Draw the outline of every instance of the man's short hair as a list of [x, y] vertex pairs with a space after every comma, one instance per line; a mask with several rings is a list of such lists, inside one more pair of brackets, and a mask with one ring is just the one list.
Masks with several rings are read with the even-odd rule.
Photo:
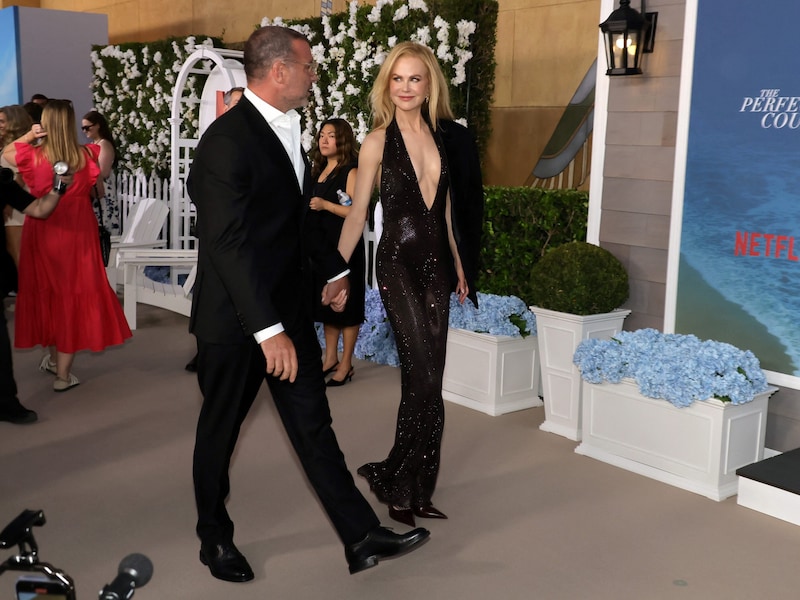
[[288, 27], [278, 26], [266, 26], [258, 29], [251, 34], [245, 44], [243, 58], [244, 69], [248, 80], [258, 80], [263, 78], [276, 60], [285, 59], [292, 56], [293, 48], [293, 42], [298, 39], [308, 43], [308, 39], [301, 33]]

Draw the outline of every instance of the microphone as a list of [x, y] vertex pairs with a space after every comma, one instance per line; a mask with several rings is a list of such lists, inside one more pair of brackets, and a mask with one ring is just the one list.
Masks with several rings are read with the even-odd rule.
[[120, 563], [117, 575], [113, 581], [102, 589], [99, 594], [99, 600], [115, 600], [130, 599], [134, 593], [134, 589], [145, 585], [151, 579], [153, 572], [153, 565], [149, 558], [137, 553], [126, 556]]

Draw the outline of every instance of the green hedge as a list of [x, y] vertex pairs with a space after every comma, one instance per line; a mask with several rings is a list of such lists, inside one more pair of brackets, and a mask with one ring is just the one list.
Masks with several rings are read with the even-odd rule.
[[588, 212], [588, 193], [574, 190], [548, 190], [524, 187], [485, 186], [485, 196], [486, 200], [480, 269], [477, 285], [479, 291], [501, 295], [515, 295], [530, 305], [532, 287], [531, 268], [549, 249], [568, 242], [586, 239]]

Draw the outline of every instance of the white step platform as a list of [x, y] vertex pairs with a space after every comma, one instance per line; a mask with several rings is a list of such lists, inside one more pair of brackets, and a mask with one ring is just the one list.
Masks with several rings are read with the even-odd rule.
[[741, 468], [736, 471], [739, 478], [737, 504], [800, 526], [800, 448], [798, 448]]

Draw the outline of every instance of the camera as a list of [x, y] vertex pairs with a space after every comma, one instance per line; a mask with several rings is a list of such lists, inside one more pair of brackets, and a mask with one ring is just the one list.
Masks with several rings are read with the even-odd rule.
[[16, 600], [75, 600], [74, 591], [69, 588], [66, 584], [49, 578], [43, 575], [26, 575], [17, 580], [16, 585]]

